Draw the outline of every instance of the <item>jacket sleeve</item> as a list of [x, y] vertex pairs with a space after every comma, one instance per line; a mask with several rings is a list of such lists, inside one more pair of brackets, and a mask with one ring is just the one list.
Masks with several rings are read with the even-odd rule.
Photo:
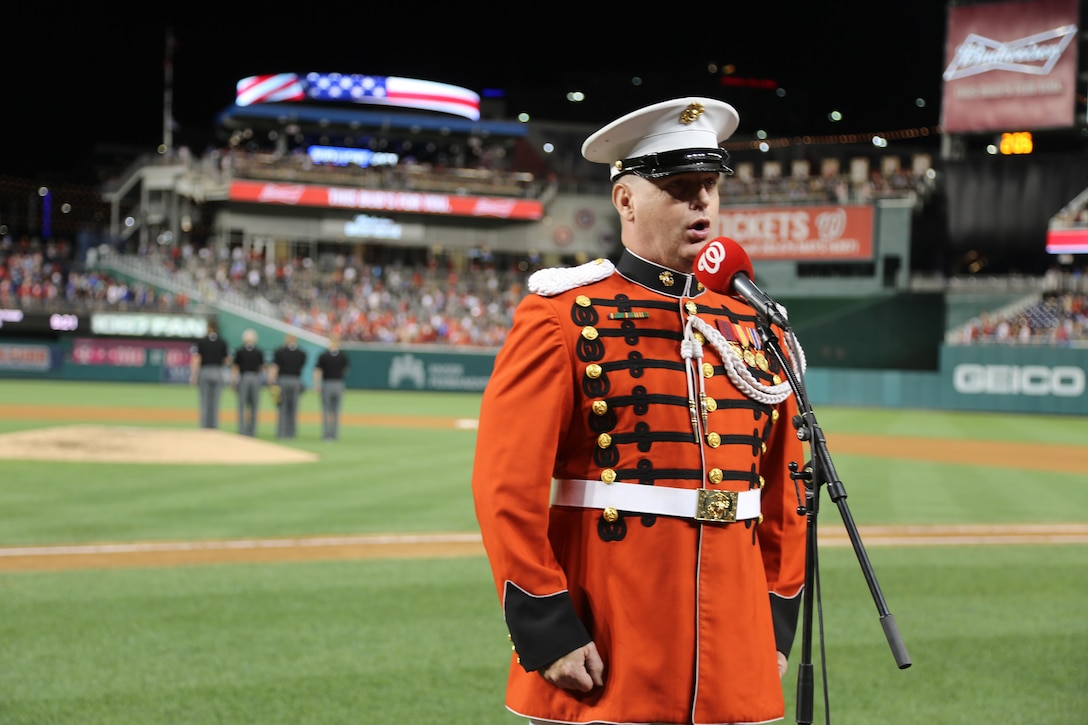
[[789, 656], [795, 636], [805, 577], [806, 539], [807, 519], [797, 508], [804, 503], [804, 483], [790, 479], [789, 463], [795, 462], [799, 470], [805, 467], [804, 448], [791, 421], [799, 411], [793, 394], [775, 408], [778, 415], [761, 469], [765, 482], [762, 504], [763, 520], [757, 528], [768, 586], [777, 650]]
[[559, 443], [565, 436], [575, 400], [569, 349], [552, 302], [531, 294], [519, 305], [509, 336], [495, 359], [495, 366], [482, 399], [472, 480], [475, 511], [510, 635], [522, 667], [530, 672], [591, 641], [576, 612], [567, 588], [567, 580], [554, 555], [548, 535], [551, 488]]

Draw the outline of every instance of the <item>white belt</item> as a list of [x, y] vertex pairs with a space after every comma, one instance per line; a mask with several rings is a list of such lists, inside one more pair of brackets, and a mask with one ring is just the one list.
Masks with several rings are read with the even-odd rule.
[[740, 492], [699, 489], [688, 489], [617, 482], [609, 484], [598, 480], [562, 479], [557, 481], [553, 505], [612, 510], [613, 514], [620, 511], [688, 518], [706, 522], [732, 522], [760, 517], [761, 489], [754, 489]]

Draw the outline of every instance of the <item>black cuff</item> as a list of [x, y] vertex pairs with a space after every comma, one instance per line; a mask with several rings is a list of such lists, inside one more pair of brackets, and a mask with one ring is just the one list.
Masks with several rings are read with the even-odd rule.
[[531, 672], [546, 666], [555, 660], [589, 643], [591, 639], [584, 625], [576, 613], [569, 593], [564, 591], [545, 597], [534, 597], [512, 583], [507, 581], [504, 596], [504, 615], [519, 662], [526, 672]]
[[798, 617], [802, 598], [800, 593], [795, 597], [787, 599], [771, 593], [770, 600], [776, 645], [776, 649], [788, 657], [790, 653], [796, 633]]

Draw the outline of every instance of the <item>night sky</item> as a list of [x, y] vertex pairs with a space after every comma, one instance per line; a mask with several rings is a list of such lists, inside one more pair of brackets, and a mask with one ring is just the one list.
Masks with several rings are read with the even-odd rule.
[[[163, 137], [166, 40], [169, 29], [175, 39], [172, 88], [175, 145], [187, 145], [199, 154], [212, 142], [216, 114], [233, 103], [236, 81], [252, 74], [317, 71], [413, 77], [465, 86], [481, 94], [502, 93], [508, 118], [527, 111], [533, 118], [601, 125], [642, 105], [690, 94], [714, 96], [732, 103], [742, 116], [738, 136], [764, 129], [772, 136], [880, 131], [938, 125], [947, 15], [947, 3], [936, 0], [882, 6], [849, 0], [835, 3], [796, 2], [656, 4], [643, 9], [632, 3], [613, 4], [622, 20], [595, 9], [589, 15], [562, 5], [462, 3], [437, 12], [391, 4], [315, 5], [259, 12], [240, 4], [186, 5], [184, 13], [151, 8], [130, 13], [59, 9], [43, 2], [26, 9], [24, 18], [2, 30], [3, 111], [0, 119], [0, 176], [75, 180], [88, 175], [88, 163], [111, 150], [153, 151]], [[583, 92], [586, 100], [574, 105], [565, 99], [571, 89]], [[827, 118], [833, 109], [843, 114], [836, 124]]]

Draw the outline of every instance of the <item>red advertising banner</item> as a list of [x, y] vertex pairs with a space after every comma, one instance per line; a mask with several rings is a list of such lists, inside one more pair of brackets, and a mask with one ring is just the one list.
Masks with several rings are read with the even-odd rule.
[[229, 199], [233, 201], [304, 207], [333, 208], [468, 217], [487, 217], [520, 220], [540, 220], [543, 215], [543, 205], [537, 200], [494, 197], [464, 196], [430, 193], [321, 186], [301, 184], [288, 184], [238, 180], [230, 182]]
[[942, 129], [946, 132], [1024, 131], [1074, 126], [1079, 11], [1078, 0], [1032, 0], [1025, 2], [1000, 2], [957, 6], [949, 8], [942, 110]]
[[753, 260], [826, 261], [867, 261], [873, 259], [873, 207], [868, 205], [843, 206], [755, 207], [728, 207], [721, 210], [719, 216], [720, 233], [738, 242]]
[[1088, 228], [1077, 228], [1075, 229], [1052, 229], [1047, 232], [1046, 251], [1051, 254], [1088, 254]]
[[143, 367], [149, 364], [163, 364], [169, 366], [188, 367], [190, 360], [192, 344], [185, 342], [177, 342], [134, 340], [116, 340], [93, 338], [78, 338], [74, 340], [71, 356], [72, 363], [78, 365], [94, 365], [114, 367]]

